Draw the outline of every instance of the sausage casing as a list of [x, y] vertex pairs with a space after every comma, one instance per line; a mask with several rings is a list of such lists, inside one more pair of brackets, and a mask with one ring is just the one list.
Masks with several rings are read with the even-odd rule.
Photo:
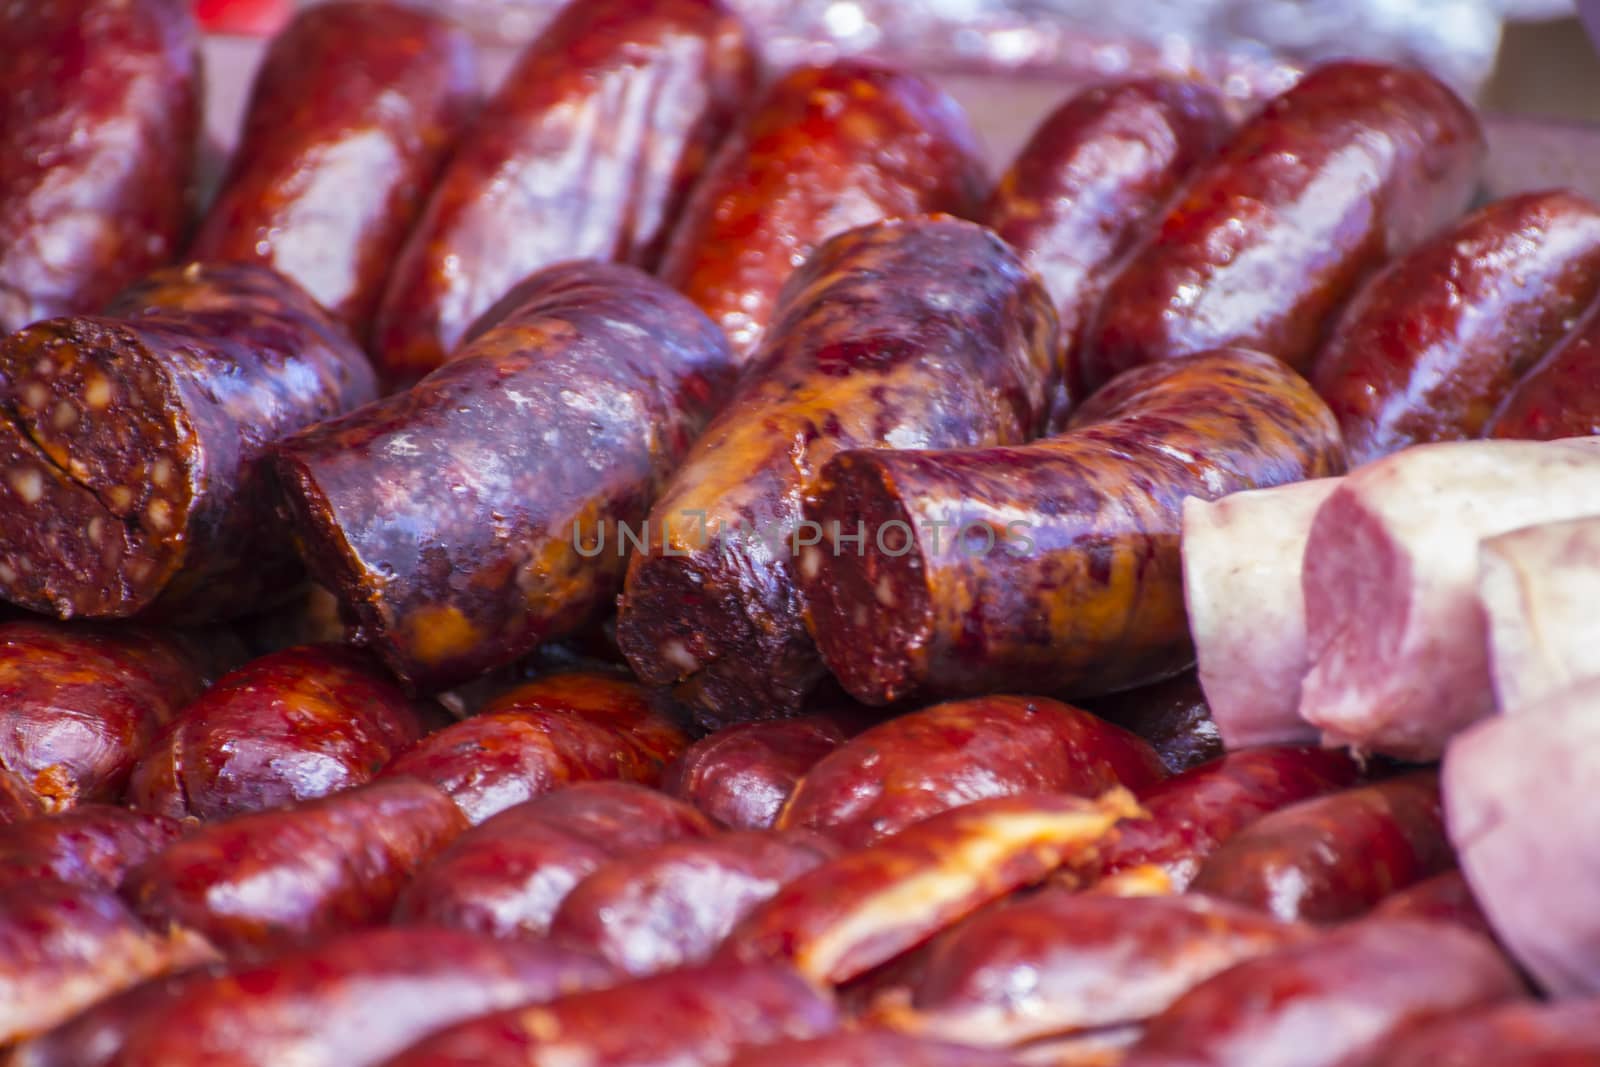
[[1485, 428], [1484, 436], [1503, 439], [1546, 440], [1600, 435], [1600, 307], [1595, 307], [1573, 332], [1523, 376], [1501, 403]]
[[1157, 683], [1093, 701], [1087, 707], [1095, 714], [1127, 729], [1150, 744], [1170, 773], [1177, 774], [1221, 757], [1224, 753], [1223, 741], [1196, 672], [1189, 671]]
[[844, 743], [845, 732], [836, 720], [820, 714], [793, 719], [739, 723], [715, 732], [690, 746], [665, 774], [662, 787], [666, 792], [693, 805], [717, 822], [732, 829], [755, 830], [772, 828], [798, 782], [818, 761]]
[[82, 804], [59, 814], [35, 818], [0, 828], [0, 886], [31, 879], [44, 879], [100, 890], [116, 890], [126, 871], [161, 851], [184, 832], [182, 824], [164, 816], [100, 804]]

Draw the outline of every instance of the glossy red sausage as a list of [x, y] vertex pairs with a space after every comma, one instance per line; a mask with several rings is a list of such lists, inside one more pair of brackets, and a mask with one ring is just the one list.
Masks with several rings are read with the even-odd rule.
[[1387, 895], [1452, 868], [1455, 858], [1444, 828], [1437, 771], [1423, 771], [1304, 802], [1263, 817], [1228, 841], [1205, 861], [1190, 888], [1259, 909], [1285, 919], [1332, 921], [1355, 917], [1372, 909]]
[[722, 825], [735, 829], [757, 830], [771, 828], [804, 773], [845, 742], [845, 730], [832, 718], [814, 715], [795, 719], [739, 723], [715, 732], [690, 746], [666, 772], [662, 787], [669, 794], [690, 803]]
[[850, 848], [882, 840], [931, 815], [984, 798], [1040, 791], [1094, 796], [1118, 785], [1137, 791], [1147, 789], [1166, 776], [1158, 757], [1143, 740], [1078, 708], [1043, 698], [996, 696], [942, 704], [890, 720], [866, 730], [820, 761], [801, 781], [778, 819], [778, 827], [816, 830]]
[[1490, 938], [1497, 937], [1461, 870], [1450, 870], [1399, 890], [1386, 897], [1371, 913], [1374, 918], [1401, 918], [1429, 920], [1456, 924]]
[[1063, 427], [1071, 406], [1087, 397], [1080, 376], [1081, 347], [1103, 291], [1123, 259], [1139, 244], [1188, 174], [1217, 148], [1228, 127], [1218, 94], [1204, 85], [1176, 80], [1142, 79], [1101, 84], [1075, 95], [1046, 117], [1000, 180], [981, 219], [1022, 254], [1048, 288], [1058, 312], [1068, 377], [1052, 424]]
[[1255, 348], [1300, 369], [1308, 366], [1333, 316], [1370, 273], [1456, 219], [1470, 201], [1485, 147], [1474, 114], [1445, 85], [1421, 71], [1350, 61], [1329, 63], [1312, 71], [1244, 125], [1210, 162], [1198, 169], [1146, 244], [1111, 282], [1084, 352], [1083, 378], [1092, 389], [1130, 367], [1225, 346]]
[[858, 1030], [822, 1038], [780, 1042], [751, 1049], [733, 1059], [728, 1067], [886, 1067], [891, 1064], [895, 1067], [1019, 1067], [1022, 1062], [1002, 1053], [925, 1040], [881, 1030]]
[[156, 272], [122, 294], [105, 315], [55, 319], [33, 325], [0, 344], [0, 399], [9, 413], [0, 430], [0, 507], [29, 517], [0, 542], [0, 595], [35, 611], [69, 617], [157, 617], [185, 623], [248, 614], [293, 591], [303, 572], [277, 523], [260, 459], [273, 440], [374, 398], [376, 389], [371, 366], [345, 330], [297, 287], [264, 267], [238, 264], [191, 264]]
[[393, 268], [374, 329], [374, 344], [383, 375], [393, 383], [413, 382], [447, 360], [473, 321], [527, 275], [568, 259], [614, 260], [652, 270], [687, 193], [754, 83], [754, 59], [744, 26], [717, 0], [573, 0], [528, 46], [462, 138]]
[[315, 941], [334, 933], [382, 923], [411, 874], [466, 827], [465, 819], [447, 797], [431, 786], [409, 779], [376, 782], [289, 808], [245, 815], [199, 828], [129, 873], [122, 886], [123, 895], [151, 922], [179, 922], [198, 931], [231, 956], [268, 952]]
[[1341, 1067], [1591, 1067], [1600, 1061], [1600, 1004], [1590, 997], [1547, 1003], [1512, 1003], [1489, 1010], [1472, 1010], [1405, 1028], [1368, 1056], [1358, 1057]]
[[92, 312], [135, 278], [173, 258], [187, 221], [200, 119], [199, 32], [186, 0], [29, 0], [0, 8], [0, 34], [8, 53], [0, 83], [0, 230], [8, 236], [0, 247], [0, 336], [47, 317]]
[[543, 937], [562, 902], [577, 884], [609, 861], [673, 841], [710, 836], [715, 830], [699, 811], [645, 787], [618, 783], [578, 784], [511, 808], [464, 834], [432, 862], [421, 869], [399, 899], [394, 915], [397, 922], [450, 927], [498, 937]]
[[81, 801], [117, 800], [135, 763], [162, 725], [204, 690], [208, 679], [190, 648], [176, 640], [146, 629], [69, 626], [46, 622], [0, 623], [0, 772], [4, 773], [14, 813], [64, 810]]
[[1595, 307], [1570, 335], [1534, 366], [1507, 395], [1486, 426], [1484, 437], [1527, 440], [1551, 440], [1600, 434], [1600, 306]]
[[619, 674], [585, 671], [547, 675], [506, 692], [466, 720], [436, 732], [394, 761], [385, 773], [419, 778], [434, 784], [454, 800], [473, 825], [514, 805], [577, 782], [612, 779], [656, 785], [666, 765], [683, 752], [689, 741], [666, 697]]
[[716, 155], [674, 229], [661, 268], [662, 278], [688, 295], [725, 331], [739, 360], [751, 358], [778, 312], [780, 292], [794, 270], [827, 240], [840, 232], [890, 218], [942, 213], [976, 219], [988, 187], [976, 137], [959, 105], [930, 82], [918, 76], [856, 60], [797, 69], [774, 81], [748, 111]]
[[280, 443], [273, 461], [286, 515], [312, 576], [337, 595], [346, 614], [356, 622], [355, 642], [370, 645], [397, 676], [418, 689], [439, 690], [521, 659], [544, 641], [581, 631], [613, 609], [628, 557], [621, 527], [637, 527], [731, 384], [731, 360], [721, 333], [686, 299], [634, 268], [578, 261], [550, 268], [518, 287], [505, 314], [443, 367], [413, 388]]
[[466, 1019], [614, 984], [613, 970], [597, 958], [550, 945], [497, 942], [457, 931], [420, 928], [365, 931], [340, 937], [189, 987], [183, 999], [151, 1014], [134, 1027], [111, 1065], [124, 1067], [374, 1067], [434, 1032]]
[[432, 184], [476, 101], [477, 70], [470, 37], [447, 21], [412, 8], [367, 0], [341, 0], [302, 11], [273, 39], [256, 76], [240, 140], [223, 183], [189, 249], [190, 258], [263, 263], [293, 280], [364, 339], [390, 268], [417, 217]]
[[46, 879], [92, 889], [116, 890], [126, 872], [157, 853], [183, 834], [183, 825], [162, 815], [134, 811], [103, 804], [82, 804], [60, 814], [36, 818], [0, 828], [0, 886], [33, 879]]
[[199, 699], [184, 709], [149, 746], [130, 778], [128, 797], [133, 806], [179, 818], [219, 819], [324, 796], [369, 781], [398, 753], [404, 751], [445, 720], [442, 710], [411, 701], [372, 658], [342, 645], [298, 646], [257, 659], [223, 677]]
[[1210, 709], [1196, 672], [1190, 670], [1161, 682], [1090, 701], [1085, 706], [1099, 716], [1132, 732], [1150, 743], [1170, 773], [1177, 774], [1223, 756], [1224, 748], [1219, 728], [1213, 720]]
[[[827, 535], [803, 551], [797, 570], [811, 632], [829, 669], [851, 695], [867, 705], [974, 695], [1026, 684], [1033, 691], [1087, 697], [1160, 681], [1193, 664], [1179, 553], [1183, 501], [1341, 473], [1346, 463], [1335, 420], [1307, 383], [1283, 364], [1258, 353], [1230, 348], [1140, 368], [1117, 379], [1078, 409], [1068, 433], [1011, 447], [849, 451], [835, 456], [814, 482], [804, 516]], [[897, 533], [853, 546], [843, 538], [861, 527]]]
[[1523, 374], [1564, 338], [1600, 294], [1600, 207], [1570, 192], [1530, 193], [1490, 204], [1376, 274], [1350, 304], [1311, 366], [1310, 378], [1339, 421], [1352, 464], [1364, 463], [1421, 442], [1478, 438], [1493, 412]]
[[146, 1018], [167, 1010], [193, 989], [226, 971], [226, 966], [219, 961], [198, 967], [146, 980], [119, 993], [98, 999], [89, 1007], [49, 1030], [14, 1047], [5, 1062], [8, 1067], [107, 1067], [128, 1037]]
[[846, 447], [877, 450], [1020, 443], [1043, 429], [1061, 374], [1053, 310], [1040, 283], [993, 233], [971, 223], [940, 217], [892, 221], [851, 230], [824, 243], [786, 285], [769, 335], [722, 414], [707, 428], [650, 512], [645, 547], [630, 558], [617, 627], [619, 644], [637, 674], [651, 684], [675, 684], [706, 725], [797, 715], [824, 671], [803, 621], [795, 558], [801, 545], [817, 543], [816, 531], [802, 526], [801, 499], [827, 458]]
[[739, 920], [788, 883], [836, 854], [838, 848], [816, 834], [767, 832], [737, 832], [675, 842], [613, 858], [580, 882], [562, 902], [551, 923], [550, 936], [560, 943], [596, 952], [625, 973], [641, 977], [707, 961]]

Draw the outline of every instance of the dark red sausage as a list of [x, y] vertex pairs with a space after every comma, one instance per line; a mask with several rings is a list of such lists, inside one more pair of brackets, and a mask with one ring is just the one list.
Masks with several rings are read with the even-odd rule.
[[[804, 513], [828, 535], [803, 553], [798, 566], [808, 625], [829, 668], [851, 695], [869, 705], [1003, 691], [1022, 682], [1036, 691], [1089, 697], [1158, 681], [1193, 664], [1186, 612], [1179, 550], [1182, 501], [1341, 473], [1345, 456], [1332, 415], [1303, 379], [1282, 364], [1258, 353], [1230, 349], [1139, 368], [1103, 389], [1076, 413], [1071, 431], [1032, 444], [1001, 448], [843, 452], [822, 470]], [[837, 534], [864, 528], [904, 531], [886, 544], [847, 545]]]
[[1312, 365], [1310, 378], [1340, 423], [1352, 464], [1364, 463], [1421, 442], [1477, 438], [1493, 412], [1520, 377], [1567, 334], [1600, 293], [1600, 208], [1575, 194], [1559, 191], [1527, 194], [1490, 204], [1376, 274], [1353, 300]]
[[1491, 938], [1497, 936], [1461, 871], [1452, 870], [1413, 884], [1386, 897], [1371, 913], [1376, 918], [1407, 918], [1453, 923]]
[[1540, 440], [1600, 435], [1600, 306], [1595, 307], [1566, 340], [1552, 350], [1523, 377], [1507, 395], [1486, 426], [1484, 436], [1492, 438]]
[[860, 1030], [811, 1040], [786, 1041], [751, 1049], [732, 1060], [729, 1067], [906, 1067], [1019, 1067], [1022, 1062], [1002, 1053], [925, 1040], [881, 1030]]
[[68, 811], [0, 828], [0, 886], [31, 879], [45, 879], [101, 890], [116, 890], [126, 871], [161, 851], [185, 831], [181, 824], [162, 815], [138, 812], [103, 804], [82, 804]]
[[1453, 867], [1454, 857], [1444, 826], [1436, 771], [1421, 772], [1306, 801], [1263, 817], [1225, 843], [1205, 861], [1191, 886], [1192, 890], [1255, 907], [1285, 919], [1332, 921], [1355, 917], [1372, 909], [1388, 895]]
[[988, 186], [975, 135], [959, 105], [930, 82], [915, 75], [853, 60], [824, 67], [802, 67], [775, 81], [753, 105], [715, 157], [674, 230], [661, 269], [662, 278], [688, 295], [725, 331], [739, 360], [752, 358], [769, 324], [779, 316], [780, 292], [794, 270], [831, 236], [884, 219], [941, 213], [977, 218]]
[[1141, 739], [1078, 708], [1043, 698], [995, 696], [943, 704], [888, 720], [861, 733], [818, 763], [800, 782], [779, 818], [778, 827], [816, 830], [850, 848], [884, 839], [931, 815], [984, 798], [1040, 791], [1092, 796], [1119, 785], [1136, 791], [1148, 788], [1166, 776], [1159, 759]]
[[582, 881], [564, 898], [551, 923], [550, 936], [560, 943], [594, 951], [626, 973], [641, 977], [707, 961], [740, 920], [789, 882], [833, 856], [838, 850], [827, 840], [812, 834], [766, 832], [739, 832], [675, 842], [612, 859]]
[[1098, 715], [1133, 732], [1151, 744], [1170, 773], [1177, 774], [1224, 756], [1224, 748], [1219, 728], [1212, 718], [1209, 706], [1195, 670], [1190, 670], [1161, 682], [1088, 702], [1086, 707]]
[[1001, 179], [981, 218], [1018, 251], [1044, 282], [1056, 305], [1069, 380], [1057, 404], [1053, 424], [1062, 427], [1071, 407], [1087, 395], [1078, 373], [1085, 333], [1114, 270], [1139, 243], [1186, 176], [1215, 150], [1229, 127], [1217, 93], [1204, 85], [1173, 80], [1139, 79], [1096, 86], [1074, 96], [1046, 117]]
[[428, 737], [390, 765], [387, 774], [416, 777], [432, 783], [451, 797], [474, 825], [511, 806], [577, 782], [612, 779], [658, 785], [665, 766], [682, 753], [689, 741], [664, 697], [620, 675], [596, 672], [573, 672], [547, 676], [515, 688], [485, 706], [480, 713]]
[[341, 645], [299, 646], [254, 660], [227, 675], [170, 723], [147, 749], [131, 776], [128, 797], [133, 806], [179, 818], [215, 819], [292, 804], [355, 786], [372, 779], [396, 754], [410, 747], [446, 718], [441, 710], [413, 703], [370, 657]]
[[200, 120], [199, 33], [187, 0], [30, 0], [0, 7], [0, 39], [6, 42], [7, 58], [0, 79], [0, 233], [0, 336], [52, 316], [92, 312], [135, 278], [173, 258], [187, 221]]
[[786, 286], [769, 335], [726, 409], [698, 441], [650, 513], [647, 545], [631, 557], [618, 618], [618, 640], [635, 672], [652, 684], [676, 684], [707, 725], [795, 715], [824, 670], [803, 622], [794, 556], [800, 544], [816, 541], [801, 524], [801, 496], [827, 459], [843, 448], [882, 449], [1021, 443], [1042, 430], [1061, 374], [1053, 310], [1041, 285], [1004, 243], [980, 226], [947, 218], [893, 221], [852, 230], [823, 244]]
[[1074, 880], [1081, 884], [1145, 866], [1162, 870], [1176, 892], [1187, 888], [1209, 856], [1239, 832], [1271, 812], [1354, 785], [1360, 774], [1359, 766], [1345, 751], [1295, 746], [1267, 746], [1236, 751], [1141, 791], [1140, 802], [1148, 816], [1122, 823], [1094, 861], [1073, 868]]
[[845, 741], [845, 731], [833, 718], [814, 715], [795, 719], [741, 723], [720, 730], [693, 744], [667, 771], [661, 787], [670, 794], [692, 804], [720, 824], [735, 829], [757, 830], [771, 828], [802, 775]]
[[443, 793], [416, 780], [401, 779], [376, 782], [289, 808], [240, 816], [202, 827], [129, 873], [123, 884], [123, 895], [152, 922], [176, 921], [197, 930], [230, 955], [267, 952], [319, 940], [327, 935], [383, 922], [412, 873], [467, 826], [462, 815]]
[[119, 1067], [374, 1067], [433, 1033], [465, 1019], [612, 985], [615, 972], [600, 959], [551, 945], [496, 942], [457, 931], [418, 928], [365, 931], [340, 937], [203, 983], [186, 991], [184, 999], [153, 1013], [134, 1028], [111, 1064]]
[[1245, 124], [1210, 162], [1198, 169], [1144, 248], [1124, 267], [1106, 291], [1101, 314], [1083, 350], [1082, 379], [1092, 389], [1130, 367], [1225, 346], [1255, 348], [1301, 369], [1308, 366], [1332, 317], [1367, 275], [1456, 219], [1472, 196], [1485, 147], [1472, 111], [1443, 84], [1424, 72], [1360, 62], [1333, 62], [1314, 70]]
[[7, 1067], [107, 1067], [128, 1037], [147, 1017], [167, 1010], [193, 989], [225, 972], [226, 966], [218, 962], [147, 980], [122, 992], [99, 999], [91, 1006], [51, 1029], [14, 1047], [6, 1061]]
[[718, 963], [644, 979], [609, 989], [564, 997], [547, 1005], [499, 1013], [459, 1025], [391, 1060], [385, 1067], [555, 1067], [559, 1064], [582, 1064], [588, 1067], [642, 1067], [647, 1064], [720, 1065], [731, 1059], [736, 1048], [827, 1034], [839, 1025], [836, 1009], [830, 998], [784, 967]]
[[569, 259], [614, 260], [652, 270], [687, 193], [754, 83], [754, 59], [744, 26], [717, 0], [574, 0], [532, 41], [463, 137], [396, 263], [375, 324], [374, 343], [385, 378], [398, 383], [413, 382], [445, 361], [474, 320], [528, 274]]
[[447, 21], [412, 8], [367, 0], [343, 0], [303, 11], [273, 39], [255, 79], [239, 145], [223, 183], [189, 250], [191, 258], [263, 263], [295, 281], [364, 339], [388, 274], [459, 131], [475, 103], [477, 71], [470, 37]]
[[401, 896], [395, 911], [395, 921], [457, 928], [498, 937], [542, 937], [562, 902], [575, 886], [609, 860], [681, 839], [705, 837], [715, 832], [709, 821], [688, 805], [641, 786], [616, 783], [579, 784], [509, 809], [466, 833], [418, 874]]
[[43, 1032], [68, 1019], [96, 1001], [155, 976], [212, 959], [214, 952], [204, 939], [178, 926], [147, 928], [112, 893], [53, 881], [24, 881], [0, 888], [0, 1047]]
[[543, 641], [577, 631], [603, 617], [620, 589], [627, 555], [619, 528], [642, 524], [652, 501], [726, 392], [733, 371], [725, 342], [714, 326], [684, 298], [631, 267], [575, 262], [549, 269], [529, 280], [515, 309], [418, 386], [281, 443], [274, 462], [288, 515], [311, 573], [359, 624], [355, 640], [370, 645], [399, 677], [417, 688], [438, 690], [519, 659]]
[[187, 646], [156, 632], [133, 628], [70, 627], [50, 622], [0, 623], [0, 761], [14, 813], [64, 810], [81, 801], [117, 800], [136, 761], [163, 724], [203, 691], [208, 680]]
[[310, 423], [332, 417], [376, 396], [371, 366], [343, 328], [293, 284], [259, 265], [192, 264], [155, 273], [123, 294], [105, 316], [55, 319], [32, 326], [0, 344], [0, 401], [10, 416], [0, 428], [0, 506], [30, 518], [0, 542], [0, 595], [34, 610], [66, 617], [158, 616], [185, 623], [248, 613], [293, 590], [302, 573], [289, 541], [277, 527], [260, 459], [271, 442]]
[[1402, 1029], [1369, 1055], [1357, 1057], [1341, 1067], [1593, 1067], [1600, 1062], [1600, 1004], [1590, 997], [1549, 1003], [1511, 1003], [1491, 1010], [1475, 1009]]

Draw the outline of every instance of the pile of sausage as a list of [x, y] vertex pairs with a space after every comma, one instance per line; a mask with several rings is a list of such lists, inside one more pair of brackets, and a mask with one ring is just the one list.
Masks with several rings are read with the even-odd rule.
[[[196, 214], [197, 34], [185, 0], [32, 0], [0, 7], [0, 332], [0, 955], [0, 1056], [12, 1067], [765, 1067], [1400, 1067], [1600, 1065], [1600, 917], [1571, 886], [1600, 865], [1582, 787], [1600, 763], [1600, 684], [1586, 664], [1588, 613], [1600, 545], [1600, 450], [1578, 439], [1600, 431], [1600, 208], [1561, 190], [1474, 205], [1484, 139], [1472, 111], [1429, 74], [1353, 61], [1324, 65], [1245, 116], [1205, 84], [1132, 78], [1072, 95], [993, 181], [969, 116], [923, 76], [861, 61], [772, 72], [721, 0], [572, 0], [484, 98], [472, 41], [437, 15], [374, 0], [308, 7], [271, 43], [219, 193]], [[1528, 830], [1560, 806], [1576, 840]]]

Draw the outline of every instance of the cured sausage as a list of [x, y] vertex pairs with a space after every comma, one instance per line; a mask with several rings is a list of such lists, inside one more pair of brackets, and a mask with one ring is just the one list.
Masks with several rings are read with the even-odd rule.
[[117, 800], [137, 759], [163, 724], [203, 691], [209, 680], [189, 646], [171, 637], [133, 627], [66, 626], [43, 621], [0, 623], [0, 766], [14, 813], [64, 810], [84, 801]]
[[442, 710], [412, 703], [371, 658], [341, 645], [298, 646], [254, 660], [229, 674], [178, 715], [149, 746], [132, 773], [127, 797], [135, 807], [179, 818], [217, 819], [324, 796], [369, 781], [384, 765], [445, 719]]
[[213, 963], [146, 980], [119, 993], [98, 999], [89, 1007], [49, 1030], [15, 1046], [4, 1061], [7, 1067], [107, 1067], [132, 1031], [148, 1016], [165, 1010], [192, 989], [226, 971], [224, 963]]
[[1060, 428], [1074, 403], [1085, 398], [1080, 348], [1103, 291], [1117, 268], [1143, 238], [1186, 176], [1215, 150], [1229, 126], [1216, 91], [1194, 82], [1159, 79], [1139, 79], [1099, 85], [1073, 96], [1045, 119], [1001, 178], [981, 218], [1020, 253], [1048, 288], [1057, 309], [1068, 375], [1067, 389], [1057, 403], [1053, 425]]
[[738, 921], [787, 883], [832, 857], [838, 850], [819, 835], [764, 832], [739, 832], [679, 841], [613, 858], [582, 881], [564, 898], [551, 923], [550, 934], [557, 942], [594, 951], [628, 974], [641, 977], [707, 961]]
[[1517, 381], [1567, 335], [1600, 294], [1600, 207], [1566, 191], [1527, 194], [1490, 204], [1374, 275], [1349, 306], [1311, 366], [1310, 379], [1339, 421], [1353, 466], [1422, 442], [1476, 438]]
[[1504, 439], [1548, 440], [1600, 435], [1600, 307], [1596, 307], [1561, 344], [1556, 346], [1526, 374], [1506, 396], [1485, 427], [1484, 437]]
[[[811, 632], [830, 670], [851, 695], [867, 705], [1003, 691], [1023, 678], [1034, 691], [1086, 697], [1151, 683], [1187, 668], [1194, 658], [1184, 609], [1179, 540], [1182, 501], [1341, 473], [1345, 457], [1332, 416], [1301, 377], [1265, 355], [1233, 348], [1133, 370], [1102, 390], [1076, 413], [1070, 432], [1020, 447], [843, 452], [822, 470], [804, 513], [827, 536], [803, 551], [798, 568]], [[850, 548], [839, 534], [860, 527], [904, 533]]]
[[1333, 316], [1371, 272], [1457, 219], [1473, 195], [1484, 150], [1483, 135], [1470, 108], [1439, 80], [1421, 71], [1347, 60], [1317, 67], [1246, 123], [1209, 163], [1199, 167], [1146, 244], [1109, 285], [1085, 352], [1083, 379], [1091, 390], [1133, 366], [1232, 345], [1259, 350], [1302, 370], [1309, 365]]
[[345, 330], [293, 284], [259, 265], [193, 263], [156, 272], [122, 294], [104, 315], [54, 319], [30, 326], [0, 343], [0, 404], [8, 416], [0, 426], [0, 506], [29, 517], [0, 542], [0, 595], [27, 608], [65, 618], [140, 616], [196, 623], [218, 616], [246, 614], [295, 589], [302, 573], [291, 546], [276, 525], [260, 458], [273, 440], [374, 398], [373, 370]]
[[585, 671], [551, 674], [510, 690], [483, 707], [478, 714], [435, 733], [396, 759], [385, 773], [428, 780], [451, 797], [474, 825], [509, 807], [576, 782], [609, 779], [658, 785], [665, 766], [682, 753], [689, 741], [666, 698], [618, 674]]
[[948, 218], [891, 221], [850, 231], [823, 244], [786, 285], [769, 339], [741, 381], [727, 409], [708, 427], [650, 513], [647, 545], [631, 557], [618, 618], [618, 642], [637, 674], [651, 684], [675, 684], [706, 725], [795, 715], [824, 670], [803, 624], [794, 556], [802, 544], [821, 540], [802, 524], [800, 498], [824, 463], [842, 448], [883, 449], [1020, 443], [1042, 430], [1061, 375], [1054, 315], [1041, 284], [1002, 241], [980, 226]]
[[392, 384], [413, 382], [447, 360], [473, 321], [526, 276], [566, 259], [612, 260], [654, 270], [670, 226], [715, 146], [754, 86], [755, 58], [743, 24], [717, 0], [572, 0], [524, 51], [460, 142], [393, 268], [373, 332], [379, 368]]
[[0, 82], [0, 229], [8, 236], [0, 250], [0, 336], [42, 319], [94, 311], [130, 281], [174, 257], [187, 222], [200, 122], [199, 32], [189, 3], [179, 0], [32, 0], [0, 9], [0, 38], [7, 43], [7, 61]]
[[935, 814], [985, 798], [1041, 791], [1094, 796], [1119, 785], [1135, 791], [1150, 787], [1166, 775], [1155, 752], [1139, 738], [1080, 709], [1043, 698], [995, 696], [943, 704], [892, 719], [863, 732], [820, 761], [799, 783], [779, 818], [778, 827], [815, 830], [849, 848], [873, 844]]
[[916, 75], [854, 60], [826, 66], [798, 68], [773, 82], [719, 149], [674, 229], [661, 266], [662, 278], [688, 295], [724, 330], [739, 361], [750, 359], [770, 324], [779, 317], [780, 293], [792, 272], [828, 239], [844, 231], [890, 218], [942, 213], [977, 219], [988, 185], [977, 138], [960, 106], [932, 83]]
[[420, 871], [402, 894], [395, 910], [395, 921], [456, 928], [497, 937], [544, 937], [563, 900], [578, 884], [608, 861], [675, 841], [710, 836], [715, 830], [706, 818], [686, 804], [644, 787], [619, 783], [578, 784], [506, 810], [462, 835], [453, 845]]
[[373, 783], [285, 809], [250, 814], [203, 826], [130, 872], [121, 890], [139, 913], [154, 922], [178, 922], [201, 933], [230, 956], [263, 953], [312, 942], [330, 934], [383, 922], [412, 872], [465, 828], [465, 820], [449, 799], [437, 790], [413, 779]]
[[1371, 913], [1376, 918], [1408, 918], [1452, 923], [1491, 938], [1496, 936], [1463, 874], [1458, 870], [1451, 870], [1416, 883], [1387, 896]]
[[1285, 920], [1335, 921], [1352, 918], [1371, 910], [1387, 895], [1447, 870], [1454, 864], [1454, 853], [1446, 836], [1436, 771], [1424, 771], [1306, 801], [1265, 816], [1236, 835], [1205, 860], [1190, 889], [1263, 910]]
[[496, 942], [457, 931], [420, 928], [371, 930], [346, 935], [190, 986], [183, 997], [137, 1023], [110, 1064], [125, 1067], [374, 1067], [429, 1035], [465, 1019], [615, 984], [612, 969], [599, 959], [551, 945]]
[[1189, 671], [1161, 682], [1093, 701], [1087, 707], [1094, 713], [1146, 740], [1156, 752], [1169, 773], [1176, 774], [1223, 756], [1223, 743], [1196, 673]]
[[362, 0], [342, 0], [302, 11], [273, 40], [256, 75], [238, 149], [188, 253], [194, 259], [258, 262], [293, 280], [364, 339], [387, 275], [460, 129], [476, 103], [477, 65], [470, 37], [448, 21], [409, 7]]
[[98, 890], [116, 890], [126, 871], [159, 852], [183, 834], [182, 824], [161, 815], [138, 812], [103, 804], [83, 804], [65, 812], [0, 828], [0, 886], [35, 879], [45, 879]]
[[1600, 1007], [1592, 998], [1552, 1003], [1513, 1003], [1490, 1009], [1473, 1010], [1402, 1029], [1369, 1056], [1355, 1058], [1345, 1067], [1586, 1067], [1600, 1061]]
[[848, 852], [789, 882], [735, 928], [723, 947], [723, 955], [744, 959], [772, 959], [789, 963], [814, 982], [840, 984], [865, 974], [989, 903], [1041, 879], [1069, 858], [1096, 849], [1118, 820], [1141, 814], [1130, 793], [1118, 787], [1095, 800], [1039, 793], [989, 798], [934, 815], [880, 842]]
[[926, 1040], [882, 1030], [857, 1030], [821, 1038], [779, 1042], [752, 1049], [734, 1058], [728, 1067], [881, 1067], [891, 1064], [895, 1067], [1020, 1067], [1020, 1061], [1002, 1053]]
[[798, 782], [816, 763], [845, 742], [845, 732], [836, 719], [818, 714], [794, 719], [750, 722], [728, 726], [691, 745], [667, 771], [661, 787], [670, 794], [695, 806], [719, 824], [733, 829], [756, 830], [772, 828]]
[[725, 393], [732, 371], [726, 343], [713, 325], [685, 299], [632, 267], [582, 262], [550, 267], [518, 288], [509, 311], [428, 379], [409, 390], [282, 442], [273, 461], [285, 508], [309, 570], [356, 622], [355, 641], [371, 646], [398, 677], [417, 689], [439, 690], [522, 658], [544, 640], [571, 634], [600, 619], [620, 589], [627, 552], [621, 528], [638, 528], [655, 496]]

